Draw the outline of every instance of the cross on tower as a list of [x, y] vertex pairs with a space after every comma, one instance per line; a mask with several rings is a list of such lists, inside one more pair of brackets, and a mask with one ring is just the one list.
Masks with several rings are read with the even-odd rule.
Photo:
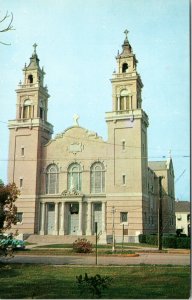
[[34, 53], [36, 54], [36, 49], [38, 45], [36, 43], [33, 45], [34, 49]]
[[74, 114], [73, 118], [74, 122], [74, 126], [79, 126], [78, 120], [79, 118], [80, 117], [76, 114]]
[[126, 28], [126, 30], [124, 32], [126, 36], [126, 38], [127, 40], [127, 36], [129, 32]]

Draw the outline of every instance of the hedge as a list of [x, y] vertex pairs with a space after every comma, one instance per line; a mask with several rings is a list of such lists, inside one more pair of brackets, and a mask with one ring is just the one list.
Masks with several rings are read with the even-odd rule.
[[146, 235], [146, 243], [152, 245], [158, 245], [158, 236], [156, 235]]
[[[191, 240], [190, 237], [179, 237], [175, 235], [171, 234], [169, 235], [164, 235], [162, 239], [162, 241], [163, 247], [167, 248], [186, 249], [190, 249], [191, 244]], [[157, 246], [158, 244], [158, 235], [156, 234], [140, 234], [139, 237], [139, 242]]]
[[146, 235], [144, 234], [140, 234], [139, 237], [139, 243], [146, 243]]
[[191, 239], [188, 237], [177, 237], [176, 242], [176, 248], [189, 249], [190, 249], [191, 245]]
[[177, 248], [176, 245], [176, 239], [178, 239], [174, 236], [163, 236], [162, 243], [163, 247], [168, 248]]

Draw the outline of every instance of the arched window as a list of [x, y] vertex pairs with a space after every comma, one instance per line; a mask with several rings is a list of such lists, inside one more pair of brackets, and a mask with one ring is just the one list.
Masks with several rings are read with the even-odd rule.
[[52, 164], [47, 167], [46, 178], [46, 194], [57, 194], [58, 192], [58, 169], [56, 165]]
[[72, 190], [75, 189], [77, 191], [81, 191], [82, 174], [81, 166], [77, 163], [74, 163], [70, 165], [68, 169], [68, 190]]
[[32, 101], [29, 99], [28, 99], [24, 101], [23, 112], [23, 118], [26, 119], [34, 117], [32, 115]]
[[105, 169], [103, 164], [99, 162], [98, 163], [94, 163], [91, 167], [91, 193], [103, 193], [105, 190]]
[[122, 73], [126, 73], [128, 69], [128, 64], [127, 63], [123, 63], [122, 68]]
[[32, 84], [33, 82], [33, 75], [29, 74], [31, 75], [28, 75], [28, 83]]

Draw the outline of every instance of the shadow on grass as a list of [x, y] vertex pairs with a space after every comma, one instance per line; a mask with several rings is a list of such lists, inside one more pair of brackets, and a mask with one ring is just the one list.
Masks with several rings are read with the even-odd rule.
[[157, 266], [123, 267], [119, 268], [113, 267], [93, 267], [89, 268], [84, 266], [78, 267], [65, 266], [29, 265], [12, 264], [7, 266], [7, 268], [5, 263], [3, 267], [0, 271], [0, 291], [1, 299], [85, 299], [90, 298], [90, 295], [80, 297], [77, 287], [76, 281], [76, 277], [86, 272], [92, 276], [98, 274], [112, 277], [113, 279], [111, 286], [103, 292], [102, 298], [109, 299], [189, 299], [190, 283], [190, 267], [162, 267]]
[[18, 276], [19, 274], [18, 270], [14, 270], [16, 269], [7, 261], [8, 262], [0, 262], [0, 279], [2, 278], [7, 279], [5, 278], [10, 278]]

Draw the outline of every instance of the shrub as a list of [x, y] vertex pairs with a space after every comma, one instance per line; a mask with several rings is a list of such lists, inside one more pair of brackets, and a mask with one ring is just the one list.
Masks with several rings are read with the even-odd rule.
[[140, 234], [139, 237], [139, 243], [146, 243], [146, 235], [144, 234]]
[[[190, 237], [184, 236], [185, 235], [177, 236], [174, 234], [164, 234], [162, 238], [163, 247], [168, 248], [173, 248], [190, 249]], [[152, 245], [158, 245], [158, 235], [154, 234], [147, 234], [149, 235], [140, 234], [139, 237], [139, 242], [142, 243], [146, 243]]]
[[176, 248], [176, 239], [178, 239], [174, 236], [163, 236], [163, 247], [168, 248]]
[[146, 243], [152, 245], [158, 245], [158, 236], [156, 235], [146, 235]]
[[73, 251], [77, 253], [91, 253], [92, 251], [92, 244], [86, 239], [80, 239], [80, 238], [74, 242], [73, 245]]
[[177, 237], [176, 242], [176, 248], [185, 249], [190, 249], [191, 243], [190, 237]]
[[83, 296], [81, 295], [87, 296], [91, 295], [91, 298], [101, 298], [102, 294], [102, 290], [107, 289], [110, 284], [112, 279], [110, 277], [106, 276], [102, 277], [98, 274], [97, 274], [94, 276], [88, 277], [87, 273], [85, 273], [84, 277], [84, 279], [82, 275], [76, 277], [78, 288], [79, 291], [81, 296]]

